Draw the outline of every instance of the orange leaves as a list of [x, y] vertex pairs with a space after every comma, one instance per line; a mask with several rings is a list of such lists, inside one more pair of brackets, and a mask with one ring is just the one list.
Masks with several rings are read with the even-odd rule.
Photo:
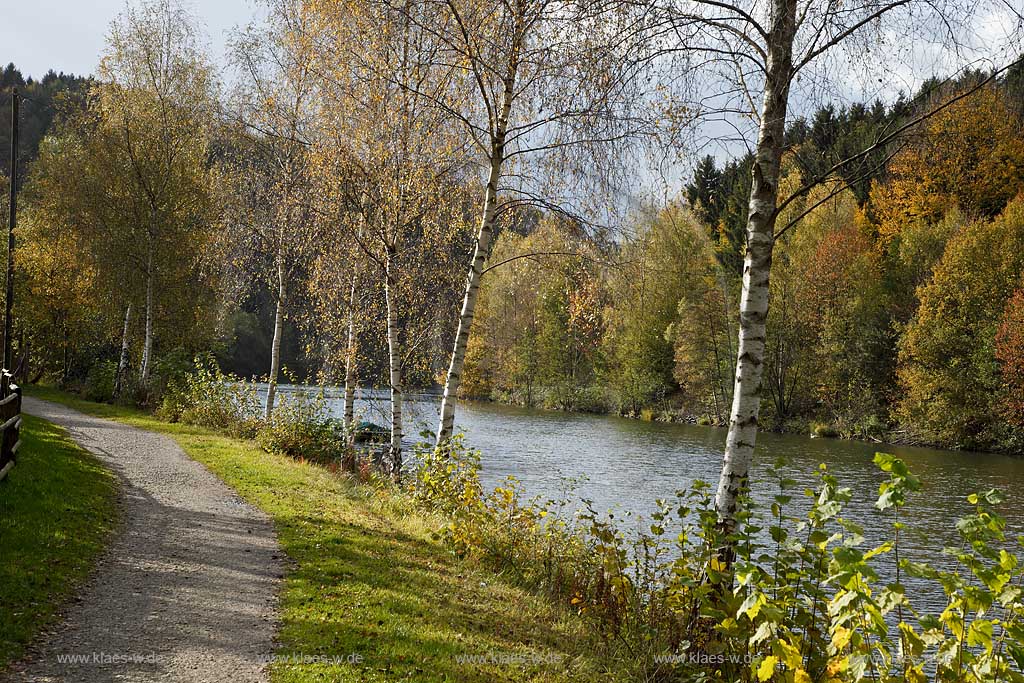
[[937, 222], [951, 207], [958, 206], [970, 216], [994, 217], [1024, 186], [1024, 138], [1000, 90], [990, 86], [952, 105], [926, 122], [917, 143], [896, 155], [889, 166], [890, 182], [872, 188], [871, 197], [883, 245], [899, 234], [909, 225], [917, 221]]
[[[937, 441], [964, 447], [983, 448], [995, 446], [999, 420], [997, 399], [1004, 382], [999, 371], [1013, 373], [1017, 362], [1014, 328], [1015, 309], [1006, 303], [1014, 289], [1020, 287], [1020, 275], [1024, 268], [1024, 195], [1009, 204], [1003, 214], [993, 221], [978, 221], [965, 226], [951, 238], [929, 284], [919, 289], [920, 307], [901, 340], [899, 377], [904, 391], [900, 409], [903, 419]], [[996, 338], [1001, 325], [1008, 325], [1000, 343]], [[997, 363], [995, 353], [1002, 353], [1005, 359]]]
[[1010, 422], [1018, 427], [1024, 428], [1024, 287], [1017, 290], [1006, 306], [996, 338], [996, 357], [999, 362], [1003, 387], [1002, 412]]

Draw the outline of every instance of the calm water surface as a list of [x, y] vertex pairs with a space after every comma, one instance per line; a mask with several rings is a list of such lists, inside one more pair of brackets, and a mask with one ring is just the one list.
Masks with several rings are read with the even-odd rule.
[[[465, 433], [468, 445], [481, 450], [484, 482], [492, 486], [512, 474], [521, 481], [530, 495], [560, 498], [567, 478], [580, 479], [575, 496], [592, 500], [598, 510], [615, 509], [641, 515], [650, 511], [656, 498], [668, 498], [697, 479], [717, 484], [726, 430], [685, 424], [665, 424], [608, 416], [555, 412], [485, 403], [463, 402], [458, 405], [455, 427]], [[803, 486], [814, 486], [814, 472], [822, 462], [855, 494], [846, 515], [871, 529], [881, 529], [891, 521], [873, 508], [879, 485], [886, 478], [871, 461], [877, 450], [901, 456], [924, 484], [923, 492], [912, 497], [907, 512], [910, 542], [917, 538], [922, 548], [935, 549], [954, 539], [953, 521], [970, 510], [964, 499], [969, 493], [998, 488], [1009, 498], [1002, 510], [1012, 532], [1024, 532], [1024, 509], [1020, 485], [1024, 480], [1024, 460], [998, 455], [761, 433], [758, 439], [752, 475], [755, 496], [767, 502], [776, 491], [767, 489], [769, 467], [780, 455], [788, 460], [784, 472]], [[405, 404], [410, 446], [421, 430], [435, 430], [439, 397], [419, 394]], [[355, 407], [364, 419], [386, 425], [388, 414], [383, 392], [362, 391]], [[339, 390], [327, 393], [333, 410], [340, 416], [342, 407]], [[295, 388], [283, 387], [285, 394]]]
[[[697, 479], [717, 484], [726, 430], [682, 424], [663, 424], [615, 417], [536, 410], [485, 403], [460, 403], [456, 417], [457, 429], [465, 432], [467, 443], [481, 451], [484, 483], [492, 487], [510, 474], [521, 480], [528, 494], [559, 499], [563, 494], [567, 477], [579, 479], [574, 496], [592, 500], [597, 510], [646, 515], [653, 509], [655, 499], [668, 498]], [[767, 502], [777, 491], [767, 471], [778, 456], [786, 457], [785, 475], [801, 483], [795, 496], [806, 486], [814, 486], [814, 473], [821, 462], [854, 494], [843, 515], [864, 526], [869, 541], [888, 538], [891, 518], [872, 507], [884, 476], [871, 461], [876, 451], [890, 452], [905, 460], [924, 485], [922, 492], [912, 497], [903, 517], [908, 526], [903, 538], [904, 557], [939, 562], [942, 547], [956, 543], [955, 521], [970, 510], [964, 498], [970, 493], [998, 487], [1008, 498], [1000, 511], [1007, 519], [1011, 539], [1024, 531], [1024, 490], [1024, 460], [997, 455], [761, 433], [758, 438], [752, 476], [754, 497]], [[410, 445], [422, 429], [435, 430], [439, 398], [420, 394], [407, 403], [407, 429]], [[364, 419], [387, 424], [387, 404], [382, 393], [363, 391], [356, 405]], [[342, 414], [340, 392], [328, 393], [335, 413]]]

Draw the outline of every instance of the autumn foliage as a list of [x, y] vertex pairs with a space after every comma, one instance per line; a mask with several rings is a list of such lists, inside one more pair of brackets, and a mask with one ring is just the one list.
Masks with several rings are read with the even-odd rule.
[[888, 182], [875, 185], [871, 195], [871, 204], [877, 220], [879, 234], [883, 244], [900, 235], [907, 225], [920, 221], [936, 224], [954, 206], [973, 216], [994, 217], [1024, 186], [1024, 139], [1020, 134], [1020, 125], [999, 88], [987, 87], [953, 104], [928, 121], [909, 146], [894, 157], [888, 167]]
[[1024, 287], [1017, 290], [1006, 306], [1000, 326], [996, 336], [996, 356], [999, 362], [1002, 382], [1002, 403], [1003, 413], [1009, 421], [1018, 427], [1024, 428]]

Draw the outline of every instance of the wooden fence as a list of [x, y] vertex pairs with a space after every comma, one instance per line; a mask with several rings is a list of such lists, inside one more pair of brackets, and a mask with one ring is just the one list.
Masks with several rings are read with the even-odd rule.
[[7, 371], [1, 371], [0, 376], [0, 480], [4, 479], [16, 462], [16, 455], [21, 445], [20, 432], [22, 422], [21, 413], [22, 401], [21, 388], [12, 382], [13, 376]]

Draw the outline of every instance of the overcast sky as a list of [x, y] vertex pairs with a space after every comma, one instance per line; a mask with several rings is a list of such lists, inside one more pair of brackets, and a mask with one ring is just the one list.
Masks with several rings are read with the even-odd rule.
[[[125, 7], [125, 0], [3, 0], [3, 17], [0, 21], [0, 60], [4, 65], [13, 61], [26, 76], [41, 78], [49, 69], [86, 75], [95, 71], [110, 23]], [[208, 37], [211, 56], [216, 60], [222, 59], [226, 35], [234, 26], [247, 24], [255, 11], [251, 0], [190, 0], [189, 4], [193, 12], [205, 24], [204, 29]]]

